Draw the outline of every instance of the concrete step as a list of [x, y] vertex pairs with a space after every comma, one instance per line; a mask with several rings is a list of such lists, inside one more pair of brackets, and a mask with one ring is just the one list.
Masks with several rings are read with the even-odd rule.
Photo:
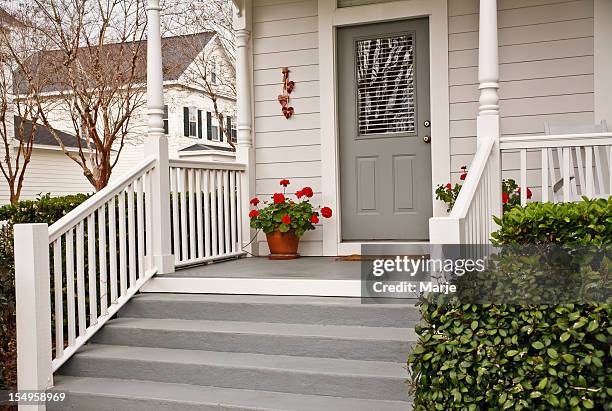
[[119, 318], [109, 322], [93, 338], [93, 342], [100, 344], [232, 352], [247, 352], [252, 353], [335, 358], [397, 362], [404, 362], [416, 340], [416, 334], [412, 328], [373, 327], [249, 322], [134, 318]]
[[55, 378], [55, 386], [52, 391], [67, 392], [66, 402], [46, 405], [48, 410], [76, 411], [116, 411], [120, 410], [141, 411], [207, 411], [232, 410], [319, 411], [323, 410], [346, 411], [405, 411], [411, 409], [411, 404], [407, 402], [333, 397], [250, 390], [245, 390], [193, 385], [165, 383], [146, 381], [84, 377], [80, 378], [61, 376]]
[[58, 371], [60, 375], [80, 377], [114, 378], [130, 380], [146, 380], [167, 383], [187, 384], [251, 390], [264, 390], [297, 394], [398, 401], [408, 401], [407, 386], [405, 382], [407, 375], [403, 363], [322, 358], [244, 353], [236, 353], [175, 349], [88, 344]]
[[362, 304], [361, 298], [282, 296], [218, 295], [202, 294], [141, 294], [133, 298], [119, 313], [119, 317], [144, 318], [156, 318], [196, 320], [232, 321], [301, 324], [329, 324], [355, 326], [409, 328], [414, 327], [420, 320], [419, 309], [412, 304]]

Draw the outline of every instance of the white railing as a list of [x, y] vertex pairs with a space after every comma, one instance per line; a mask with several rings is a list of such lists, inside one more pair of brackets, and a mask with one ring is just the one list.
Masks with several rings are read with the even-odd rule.
[[499, 164], [499, 151], [493, 138], [484, 138], [480, 143], [476, 154], [471, 164], [468, 175], [449, 216], [445, 217], [435, 217], [430, 220], [430, 243], [435, 244], [489, 244], [490, 234], [494, 231], [495, 225], [492, 217], [501, 215], [501, 176]]
[[234, 163], [210, 162], [198, 162], [178, 160], [170, 160], [171, 222], [172, 244], [176, 267], [183, 266], [243, 255], [242, 246], [242, 232], [241, 228], [243, 216], [241, 186], [246, 166]]
[[[500, 138], [500, 147], [503, 153], [504, 169], [518, 169], [519, 177], [517, 181], [520, 187], [527, 187], [534, 192], [533, 201], [551, 202], [563, 202], [578, 201], [584, 196], [592, 198], [612, 196], [612, 132], [601, 133], [517, 136]], [[527, 204], [527, 190], [521, 190], [521, 205]], [[516, 154], [518, 154], [518, 168], [516, 165]]]
[[15, 275], [16, 279], [19, 389], [43, 389], [52, 383], [52, 374], [100, 329], [157, 271], [150, 260], [153, 228], [150, 213], [154, 205], [153, 173], [159, 161], [150, 156], [130, 172], [94, 195], [49, 227], [45, 224], [29, 224], [15, 225]]

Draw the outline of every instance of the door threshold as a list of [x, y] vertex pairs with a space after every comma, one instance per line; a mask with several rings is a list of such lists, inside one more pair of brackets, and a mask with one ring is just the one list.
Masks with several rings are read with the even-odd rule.
[[338, 255], [341, 256], [357, 254], [361, 254], [363, 246], [378, 246], [383, 247], [388, 245], [390, 252], [393, 246], [410, 246], [415, 248], [412, 251], [416, 254], [425, 254], [429, 252], [430, 241], [349, 241], [344, 241], [339, 243], [338, 244]]

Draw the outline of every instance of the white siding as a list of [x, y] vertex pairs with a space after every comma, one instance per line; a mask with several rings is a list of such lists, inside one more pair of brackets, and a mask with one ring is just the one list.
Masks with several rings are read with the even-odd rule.
[[[292, 193], [307, 185], [312, 187], [316, 194], [312, 203], [319, 205], [321, 182], [321, 159], [319, 105], [319, 89], [317, 0], [286, 2], [275, 0], [257, 0], [254, 5], [253, 15], [254, 92], [255, 106], [256, 190], [258, 195], [264, 199], [282, 188], [278, 183], [281, 178], [292, 179], [288, 192]], [[291, 80], [297, 83], [291, 97], [291, 103], [296, 112], [290, 120], [283, 118], [277, 97], [282, 91], [282, 67], [289, 67]], [[300, 253], [304, 255], [322, 255], [322, 228], [306, 234], [300, 242]], [[260, 253], [267, 254], [266, 236], [259, 236]]]
[[[543, 133], [545, 120], [557, 124], [577, 124], [594, 123], [594, 70], [593, 55], [594, 43], [593, 0], [500, 0], [498, 18], [500, 50], [500, 110], [502, 135], [531, 134]], [[476, 118], [478, 110], [477, 68], [478, 60], [478, 0], [449, 0], [449, 52], [451, 167], [455, 180], [459, 174], [461, 165], [469, 164], [476, 148]], [[518, 159], [511, 155], [504, 158], [504, 176], [516, 178]], [[539, 161], [529, 161], [536, 174]]]
[[[31, 161], [27, 168], [24, 185], [20, 199], [25, 200], [34, 199], [40, 194], [50, 193], [54, 196], [58, 196], [77, 193], [92, 193], [94, 189], [83, 175], [82, 170], [74, 161], [70, 159], [62, 152], [58, 150], [52, 150], [34, 149], [32, 154]], [[9, 202], [9, 192], [7, 184], [3, 176], [0, 182], [0, 204], [5, 204]]]

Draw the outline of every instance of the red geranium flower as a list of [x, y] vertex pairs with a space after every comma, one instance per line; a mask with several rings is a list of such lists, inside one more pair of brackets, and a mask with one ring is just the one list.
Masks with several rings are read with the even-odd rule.
[[275, 193], [273, 196], [273, 200], [275, 204], [280, 204], [285, 202], [285, 198], [284, 194], [280, 193]]
[[461, 180], [465, 180], [467, 176], [467, 172], [466, 172], [462, 174], [461, 174], [460, 178]]
[[311, 187], [304, 187], [301, 191], [303, 194], [309, 198], [311, 198], [313, 195], [313, 191]]
[[280, 181], [280, 185], [286, 187], [290, 184], [290, 181], [287, 179], [283, 179], [281, 180]]
[[325, 218], [329, 218], [332, 216], [332, 212], [331, 208], [327, 207], [323, 207], [321, 210], [321, 215]]
[[532, 195], [532, 191], [528, 188], [527, 189], [527, 199], [531, 199], [533, 194]]
[[507, 204], [509, 200], [509, 194], [504, 192], [503, 194], [502, 192], [502, 202], [503, 204]]
[[282, 223], [287, 225], [291, 224], [291, 217], [289, 215], [285, 214], [281, 219]]
[[251, 210], [249, 214], [249, 218], [253, 219], [254, 218], [258, 216], [259, 215], [259, 211], [257, 210]]
[[449, 183], [446, 185], [446, 189], [449, 190], [453, 189], [452, 188], [452, 184], [450, 183]]
[[298, 191], [295, 194], [298, 199], [299, 199], [304, 196], [304, 194], [302, 190]]
[[250, 202], [251, 205], [256, 206], [260, 203], [260, 200], [256, 197], [255, 197], [251, 199]]
[[310, 219], [310, 221], [314, 224], [315, 224], [319, 223], [319, 219], [317, 215], [315, 214], [313, 214]]

